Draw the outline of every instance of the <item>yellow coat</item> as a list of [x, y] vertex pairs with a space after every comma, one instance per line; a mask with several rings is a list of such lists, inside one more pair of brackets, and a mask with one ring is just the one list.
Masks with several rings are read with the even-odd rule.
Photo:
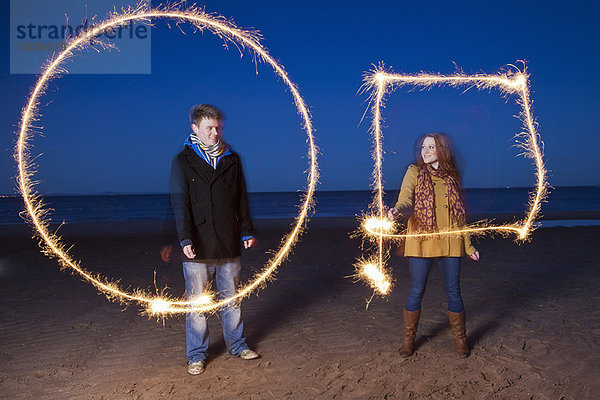
[[[425, 258], [442, 257], [459, 257], [465, 254], [471, 255], [477, 251], [472, 245], [469, 236], [465, 234], [461, 236], [447, 235], [433, 237], [428, 239], [406, 238], [404, 246], [404, 256], [409, 257], [421, 257]], [[433, 184], [435, 196], [434, 200], [437, 226], [440, 231], [457, 225], [453, 219], [450, 211], [448, 197], [448, 190], [443, 179], [432, 175], [431, 178]], [[414, 165], [410, 165], [403, 179], [398, 199], [394, 207], [402, 213], [407, 210], [413, 207], [414, 191], [418, 174], [418, 168]], [[408, 222], [407, 233], [417, 233], [412, 218]]]

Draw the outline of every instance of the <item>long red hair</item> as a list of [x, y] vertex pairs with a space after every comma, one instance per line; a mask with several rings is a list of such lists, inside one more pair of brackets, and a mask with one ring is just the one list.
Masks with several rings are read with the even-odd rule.
[[421, 151], [425, 138], [430, 137], [434, 140], [439, 164], [438, 170], [450, 175], [459, 186], [461, 181], [460, 175], [457, 169], [449, 138], [445, 135], [440, 133], [435, 132], [433, 133], [428, 133], [418, 140], [418, 145], [416, 151], [417, 160], [416, 165], [419, 169], [425, 168], [425, 163], [421, 155]]

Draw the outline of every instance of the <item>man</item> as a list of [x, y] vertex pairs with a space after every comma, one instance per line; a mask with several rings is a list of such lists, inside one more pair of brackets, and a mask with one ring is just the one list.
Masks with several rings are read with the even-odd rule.
[[[223, 139], [224, 118], [220, 110], [213, 105], [195, 105], [189, 113], [192, 132], [185, 142], [185, 148], [173, 159], [170, 178], [171, 199], [179, 238], [184, 255], [183, 268], [187, 298], [192, 299], [202, 294], [212, 276], [220, 299], [235, 296], [241, 269], [240, 258], [242, 241], [245, 248], [249, 248], [255, 243], [249, 211], [245, 182], [240, 159]], [[191, 311], [186, 317], [188, 372], [193, 375], [201, 374], [205, 369], [209, 339], [205, 315]], [[233, 302], [220, 311], [224, 338], [230, 354], [246, 360], [258, 358], [258, 354], [249, 348], [243, 335], [243, 325], [239, 302]]]

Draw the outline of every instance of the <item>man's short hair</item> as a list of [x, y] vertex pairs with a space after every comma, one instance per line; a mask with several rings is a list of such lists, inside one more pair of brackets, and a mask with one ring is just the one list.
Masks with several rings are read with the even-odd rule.
[[216, 107], [212, 105], [206, 104], [199, 104], [192, 107], [190, 111], [190, 123], [198, 125], [198, 123], [204, 119], [214, 119], [218, 121], [226, 119], [224, 113]]

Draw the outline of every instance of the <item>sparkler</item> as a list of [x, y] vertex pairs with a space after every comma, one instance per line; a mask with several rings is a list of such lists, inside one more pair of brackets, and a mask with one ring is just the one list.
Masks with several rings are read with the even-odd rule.
[[[490, 233], [499, 233], [504, 235], [515, 234], [517, 242], [526, 240], [534, 228], [534, 223], [540, 211], [541, 205], [547, 195], [546, 171], [543, 160], [543, 144], [540, 139], [531, 110], [531, 101], [527, 75], [525, 67], [522, 72], [516, 68], [493, 75], [468, 75], [461, 73], [450, 75], [441, 75], [421, 73], [416, 75], [404, 75], [387, 72], [382, 65], [365, 74], [363, 91], [370, 91], [372, 122], [370, 130], [374, 140], [373, 158], [375, 164], [373, 174], [374, 199], [371, 207], [376, 210], [375, 215], [363, 217], [362, 226], [365, 236], [377, 242], [377, 256], [367, 261], [359, 261], [356, 266], [357, 276], [368, 284], [380, 295], [388, 294], [391, 285], [381, 285], [382, 279], [388, 275], [385, 270], [385, 261], [388, 255], [384, 247], [384, 238], [395, 240], [411, 237], [428, 237], [450, 235], [482, 235]], [[530, 194], [528, 215], [522, 220], [506, 225], [494, 226], [484, 220], [461, 228], [442, 230], [430, 233], [391, 233], [394, 225], [385, 221], [386, 210], [383, 201], [382, 160], [382, 121], [381, 110], [384, 106], [384, 97], [398, 87], [409, 86], [423, 90], [444, 85], [455, 87], [467, 86], [482, 90], [499, 89], [501, 96], [517, 95], [517, 104], [522, 108], [519, 117], [523, 123], [523, 131], [515, 135], [515, 139], [524, 156], [532, 159], [535, 167], [536, 185]]]
[[[26, 215], [40, 241], [44, 253], [57, 259], [61, 266], [82, 277], [110, 299], [124, 303], [136, 302], [142, 305], [151, 316], [190, 312], [212, 312], [233, 302], [238, 302], [258, 289], [271, 279], [279, 265], [287, 258], [291, 249], [302, 233], [312, 208], [314, 192], [318, 179], [317, 152], [310, 115], [304, 100], [284, 69], [268, 52], [266, 48], [261, 44], [257, 33], [241, 29], [221, 16], [206, 13], [197, 7], [181, 9], [173, 5], [153, 8], [141, 3], [137, 7], [125, 9], [121, 13], [113, 12], [106, 21], [98, 24], [67, 42], [64, 50], [49, 60], [45, 66], [23, 110], [14, 157], [18, 164], [18, 188], [24, 199]], [[31, 125], [40, 119], [39, 103], [51, 79], [65, 73], [64, 62], [77, 51], [98, 43], [97, 37], [103, 33], [127, 24], [131, 21], [140, 21], [150, 25], [152, 20], [161, 18], [175, 20], [177, 24], [187, 22], [200, 31], [207, 30], [237, 47], [241, 51], [249, 49], [255, 63], [261, 61], [271, 66], [290, 92], [307, 136], [309, 165], [306, 190], [290, 232], [283, 239], [279, 248], [260, 271], [232, 297], [216, 301], [213, 294], [205, 293], [194, 299], [188, 300], [152, 294], [143, 290], [127, 291], [107, 279], [84, 268], [80, 261], [73, 259], [59, 236], [49, 230], [49, 212], [39, 194], [35, 191], [33, 178], [35, 167], [30, 152], [30, 143], [35, 132]]]

